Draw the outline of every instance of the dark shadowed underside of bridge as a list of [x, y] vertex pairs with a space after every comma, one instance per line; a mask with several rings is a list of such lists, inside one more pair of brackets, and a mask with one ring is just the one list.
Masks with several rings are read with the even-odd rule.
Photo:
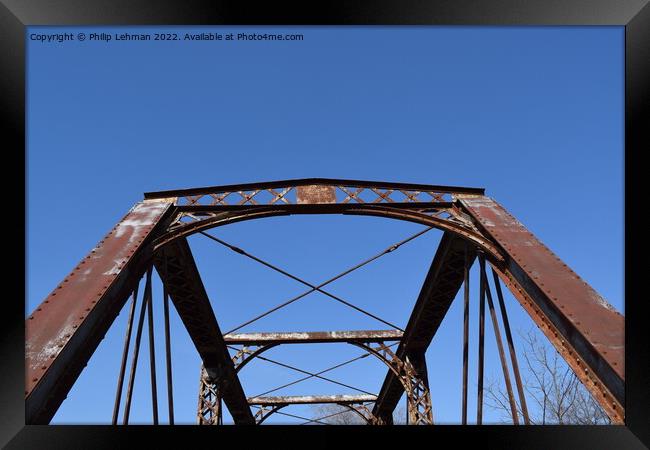
[[[462, 289], [464, 302], [463, 383], [463, 423], [467, 423], [467, 361], [469, 286], [469, 270], [474, 263], [479, 263], [479, 289], [478, 424], [482, 418], [484, 325], [486, 304], [494, 325], [500, 312], [506, 344], [495, 326], [497, 342], [514, 423], [528, 423], [525, 400], [501, 288], [505, 284], [615, 424], [624, 422], [624, 321], [603, 298], [482, 189], [431, 185], [324, 179], [303, 179], [147, 193], [26, 319], [26, 371], [25, 392], [27, 424], [46, 424], [51, 420], [128, 298], [132, 298], [112, 423], [118, 423], [118, 413], [123, 405], [122, 423], [128, 423], [138, 353], [147, 315], [149, 340], [153, 340], [152, 295], [152, 272], [154, 268], [163, 282], [168, 405], [173, 423], [169, 333], [169, 299], [180, 317], [202, 361], [197, 418], [198, 424], [222, 424], [222, 402], [237, 424], [259, 424], [285, 406], [299, 404], [335, 403], [357, 414], [370, 424], [392, 424], [392, 412], [405, 394], [409, 424], [433, 424], [425, 354], [451, 304]], [[424, 230], [317, 286], [307, 282], [207, 233], [211, 228], [246, 220], [298, 214], [330, 214], [369, 215], [424, 224]], [[377, 395], [334, 395], [255, 397], [247, 398], [237, 372], [268, 349], [281, 345], [343, 342], [360, 348], [383, 363], [387, 373]], [[186, 238], [198, 232], [307, 286], [306, 292], [232, 330], [221, 331]], [[433, 228], [444, 232], [404, 330], [328, 292], [325, 286]], [[263, 333], [235, 333], [239, 328], [316, 291], [387, 324], [386, 330], [315, 331]], [[153, 423], [158, 423], [155, 362], [151, 354]], [[139, 281], [145, 279], [140, 307], [136, 309]], [[135, 339], [131, 368], [127, 371], [130, 340]], [[495, 292], [489, 288], [488, 275], [494, 280]], [[523, 414], [519, 417], [516, 394]], [[512, 374], [505, 359], [511, 359]]]

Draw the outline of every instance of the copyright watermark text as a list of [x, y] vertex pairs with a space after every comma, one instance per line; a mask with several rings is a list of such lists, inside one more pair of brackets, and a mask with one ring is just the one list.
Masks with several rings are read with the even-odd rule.
[[298, 34], [245, 32], [236, 33], [232, 32], [227, 33], [211, 32], [155, 32], [151, 33], [129, 32], [94, 32], [89, 31], [73, 33], [29, 33], [29, 40], [44, 43], [62, 43], [70, 41], [85, 42], [99, 42], [106, 43], [130, 41], [158, 41], [171, 42], [178, 41], [183, 42], [212, 41], [216, 42], [239, 41], [304, 41], [304, 34]]

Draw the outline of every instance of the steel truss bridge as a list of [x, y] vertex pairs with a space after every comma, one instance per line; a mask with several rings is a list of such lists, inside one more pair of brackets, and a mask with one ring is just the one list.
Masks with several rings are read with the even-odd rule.
[[[27, 424], [48, 424], [127, 300], [130, 304], [112, 423], [128, 423], [139, 350], [146, 314], [150, 352], [153, 424], [159, 423], [153, 326], [152, 271], [156, 270], [163, 283], [167, 399], [170, 423], [174, 423], [169, 322], [169, 298], [181, 319], [201, 359], [197, 424], [221, 425], [224, 403], [236, 424], [261, 424], [273, 413], [296, 417], [279, 410], [293, 404], [336, 403], [359, 415], [370, 425], [392, 424], [392, 413], [401, 397], [406, 394], [408, 424], [430, 424], [434, 422], [429, 390], [425, 353], [452, 302], [462, 287], [464, 294], [462, 400], [462, 423], [467, 423], [467, 406], [470, 267], [479, 260], [479, 325], [477, 423], [482, 424], [484, 352], [486, 305], [494, 331], [514, 423], [530, 423], [501, 284], [508, 288], [614, 423], [624, 423], [624, 318], [504, 208], [478, 188], [313, 178], [146, 193], [26, 319], [26, 368], [25, 395]], [[374, 216], [420, 223], [427, 228], [322, 283], [314, 285], [208, 233], [213, 228], [241, 221], [296, 214], [338, 214]], [[237, 373], [253, 359], [262, 359], [350, 388], [323, 375], [328, 369], [315, 374], [262, 356], [266, 350], [282, 344], [348, 342], [365, 353], [336, 367], [367, 356], [378, 358], [386, 367], [386, 375], [378, 394], [246, 397]], [[186, 238], [196, 232], [306, 286], [305, 292], [222, 334]], [[434, 228], [444, 232], [405, 329], [399, 327], [325, 290], [328, 284], [396, 249]], [[236, 333], [239, 329], [315, 291], [382, 322], [391, 329], [308, 332]], [[135, 341], [127, 380], [127, 366], [132, 337]], [[320, 424], [325, 418], [305, 419]], [[138, 309], [138, 290], [143, 291]]]

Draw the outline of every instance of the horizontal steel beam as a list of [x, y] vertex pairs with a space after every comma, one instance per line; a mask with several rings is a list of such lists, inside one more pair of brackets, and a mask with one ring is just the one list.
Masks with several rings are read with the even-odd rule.
[[207, 373], [218, 385], [224, 401], [236, 424], [254, 424], [255, 422], [225, 343], [193, 257], [189, 245], [185, 239], [178, 239], [159, 250], [155, 257], [156, 268], [178, 313], [190, 336], [202, 360]]
[[335, 203], [329, 204], [325, 203], [319, 204], [315, 203], [291, 204], [273, 204], [275, 205], [261, 204], [253, 205], [249, 204], [203, 205], [204, 204], [182, 205], [178, 205], [178, 212], [191, 213], [196, 217], [209, 216], [215, 213], [229, 211], [252, 211], [267, 210], [273, 207], [278, 210], [284, 211], [288, 214], [324, 214], [333, 213], [344, 214], [353, 213], [357, 210], [372, 208], [379, 208], [388, 206], [392, 209], [401, 209], [434, 212], [452, 208], [454, 204], [452, 201], [448, 201], [431, 202], [424, 201], [420, 202], [364, 203]]
[[262, 397], [254, 397], [248, 398], [248, 405], [279, 405], [302, 404], [324, 404], [328, 403], [341, 404], [356, 404], [369, 402], [373, 402], [376, 400], [376, 396], [372, 395], [332, 395], [328, 396], [284, 396]]
[[277, 332], [255, 333], [228, 334], [223, 336], [226, 344], [257, 345], [280, 344], [319, 343], [330, 343], [356, 341], [357, 342], [373, 342], [394, 341], [402, 339], [402, 332], [395, 330], [361, 330], [357, 331], [329, 331], [307, 332]]
[[252, 183], [228, 185], [150, 192], [144, 193], [145, 199], [175, 197], [193, 196], [198, 195], [223, 192], [251, 191], [259, 189], [274, 189], [291, 187], [317, 185], [326, 186], [332, 185], [361, 188], [395, 189], [421, 191], [432, 191], [454, 193], [483, 194], [485, 189], [481, 188], [436, 185], [374, 181], [350, 180], [319, 178], [308, 178], [304, 179], [297, 179]]

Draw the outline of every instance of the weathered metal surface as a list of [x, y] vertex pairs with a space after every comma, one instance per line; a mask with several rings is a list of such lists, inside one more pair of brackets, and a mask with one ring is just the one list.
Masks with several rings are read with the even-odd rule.
[[[250, 405], [259, 408], [255, 414], [256, 424], [261, 424], [270, 416], [286, 406], [300, 404], [337, 404], [348, 408], [355, 413], [359, 415], [369, 424], [378, 423], [364, 404], [364, 403], [375, 402], [376, 396], [372, 395], [331, 395], [329, 396], [296, 396], [254, 397], [247, 399]], [[293, 417], [300, 418], [300, 416], [288, 415]], [[325, 424], [317, 419], [314, 421]]]
[[338, 214], [372, 216], [412, 222], [450, 232], [468, 240], [487, 253], [495, 260], [502, 261], [500, 249], [488, 238], [483, 233], [478, 231], [472, 222], [463, 218], [464, 214], [457, 209], [454, 205], [445, 203], [446, 207], [434, 208], [423, 208], [414, 204], [409, 207], [399, 207], [374, 204], [352, 205], [337, 203], [339, 204], [307, 205], [264, 206], [250, 206], [233, 210], [220, 210], [216, 207], [210, 206], [199, 207], [193, 206], [191, 211], [186, 211], [187, 207], [178, 207], [178, 213], [167, 232], [156, 240], [156, 248], [162, 247], [175, 239], [188, 236], [208, 229], [243, 221], [295, 214]]
[[221, 399], [217, 385], [210, 381], [210, 380], [203, 366], [202, 366], [200, 371], [199, 392], [199, 398], [197, 412], [197, 425], [221, 425], [223, 416], [222, 411]]
[[528, 314], [575, 373], [580, 382], [585, 386], [611, 419], [614, 424], [624, 424], [624, 408], [601, 381], [593, 375], [593, 371], [585, 370], [584, 362], [560, 332], [546, 316], [534, 300], [509, 272], [493, 267], [500, 279], [504, 282], [508, 289], [519, 302]]
[[283, 344], [345, 342], [353, 341], [368, 342], [395, 341], [401, 339], [402, 332], [395, 330], [361, 330], [357, 331], [330, 331], [308, 332], [278, 332], [229, 334], [223, 336], [226, 344], [256, 345]]
[[[198, 417], [199, 423], [221, 423], [223, 399], [237, 424], [257, 424], [288, 404], [336, 403], [350, 407], [370, 423], [392, 424], [392, 412], [401, 396], [406, 392], [409, 423], [433, 424], [433, 414], [427, 376], [425, 353], [465, 277], [465, 261], [470, 267], [478, 252], [483, 251], [498, 274], [616, 424], [624, 421], [623, 317], [493, 200], [483, 195], [483, 189], [413, 184], [313, 178], [147, 193], [145, 201], [137, 204], [27, 320], [26, 365], [27, 423], [48, 423], [152, 259], [203, 362]], [[445, 231], [419, 295], [405, 331], [393, 330], [249, 333], [222, 335], [185, 237], [205, 229], [245, 220], [291, 214], [335, 214], [368, 215], [415, 222]], [[378, 396], [303, 396], [246, 398], [226, 343], [244, 346], [235, 357], [239, 369], [250, 359], [279, 344], [345, 342], [358, 346], [383, 361], [389, 370]], [[395, 353], [384, 341], [400, 341]], [[494, 307], [489, 298], [491, 318], [496, 322]], [[363, 403], [375, 403], [372, 413]], [[259, 405], [254, 416], [249, 405]], [[506, 354], [500, 349], [502, 364]]]
[[500, 245], [507, 257], [501, 274], [511, 290], [554, 345], [561, 353], [592, 394], [615, 422], [622, 422], [624, 415], [624, 337], [625, 329], [623, 316], [614, 310], [602, 297], [494, 200], [484, 196], [459, 196], [460, 201], [490, 237]]
[[420, 423], [433, 424], [433, 411], [429, 387], [428, 376], [428, 371], [424, 352], [412, 352], [406, 361], [413, 367], [413, 378], [415, 382], [411, 382], [411, 392], [407, 394], [407, 412], [409, 423], [416, 424]]
[[201, 279], [189, 246], [185, 239], [179, 239], [161, 249], [155, 256], [155, 266], [177, 311], [187, 330], [196, 348], [211, 379], [218, 385], [219, 391], [236, 424], [255, 424], [254, 419], [246, 400], [243, 389], [238, 378]]
[[345, 203], [352, 202], [382, 202], [401, 201], [410, 202], [433, 201], [443, 201], [450, 200], [452, 194], [483, 194], [485, 189], [477, 188], [433, 185], [423, 184], [317, 178], [300, 179], [196, 188], [145, 193], [145, 199], [178, 197], [177, 205], [226, 205], [247, 204], [251, 205], [268, 204], [296, 204], [296, 188], [307, 186], [323, 186], [336, 189], [341, 195], [340, 200]]
[[[353, 342], [353, 344], [363, 348], [383, 362], [401, 385], [402, 391], [406, 396], [409, 423], [416, 425], [428, 425], [433, 424], [433, 413], [428, 383], [425, 379], [427, 370], [423, 354], [402, 358], [398, 357], [390, 348], [383, 343], [363, 343]], [[392, 409], [389, 414], [378, 416], [373, 411], [372, 415], [378, 423], [392, 424]], [[420, 373], [415, 364], [420, 368]]]
[[179, 205], [178, 210], [188, 214], [201, 215], [205, 213], [217, 213], [243, 211], [281, 210], [290, 213], [318, 214], [339, 213], [345, 213], [365, 209], [371, 207], [389, 207], [392, 209], [401, 209], [421, 211], [428, 211], [453, 209], [454, 203], [451, 201], [440, 201], [432, 202], [426, 201], [416, 202], [399, 202], [395, 201], [386, 203], [371, 202], [367, 203], [344, 203], [340, 202], [336, 203], [290, 203], [262, 204], [258, 203], [254, 204], [248, 204], [205, 205], [201, 204]]
[[[463, 282], [466, 246], [465, 241], [451, 233], [444, 233], [420, 292], [402, 339], [396, 353], [399, 358], [410, 356], [414, 357], [425, 352]], [[373, 411], [373, 415], [386, 421], [391, 421], [392, 413], [404, 392], [403, 386], [393, 372], [389, 371], [384, 381]], [[476, 256], [474, 248], [468, 248], [468, 264], [470, 267]]]
[[334, 186], [324, 185], [305, 185], [296, 187], [296, 200], [297, 204], [327, 204], [336, 203], [336, 189]]
[[151, 258], [151, 250], [146, 251], [152, 231], [161, 220], [172, 204], [162, 201], [145, 201], [136, 204], [98, 244], [46, 298], [26, 320], [25, 368], [26, 424], [44, 424], [49, 422], [129, 296]]
[[284, 396], [262, 397], [254, 397], [248, 398], [248, 405], [272, 405], [307, 404], [325, 404], [329, 403], [340, 404], [347, 403], [345, 404], [358, 403], [373, 402], [376, 400], [376, 396], [372, 395], [325, 395], [315, 396], [310, 395], [306, 396]]

